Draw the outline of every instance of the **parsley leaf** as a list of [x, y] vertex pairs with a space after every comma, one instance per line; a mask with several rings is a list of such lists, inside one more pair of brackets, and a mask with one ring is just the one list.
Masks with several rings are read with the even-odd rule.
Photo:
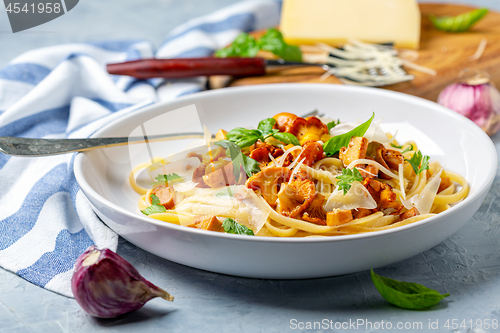
[[225, 218], [222, 224], [223, 227], [225, 232], [227, 233], [243, 235], [254, 235], [254, 232], [250, 229], [249, 228], [234, 221], [234, 219], [230, 218]]
[[338, 135], [331, 138], [324, 144], [323, 149], [327, 156], [331, 156], [340, 151], [341, 147], [347, 147], [352, 137], [361, 137], [365, 134], [369, 127], [373, 119], [375, 114], [373, 113], [370, 119], [348, 132], [344, 134]]
[[226, 134], [227, 139], [237, 145], [241, 148], [248, 147], [255, 143], [258, 140], [264, 141], [264, 139], [261, 130], [252, 130], [240, 127], [236, 127], [238, 128], [233, 129]]
[[[415, 150], [414, 149], [414, 148], [412, 144], [411, 144], [401, 152], [403, 154], [409, 151]], [[393, 143], [390, 144], [390, 145], [395, 148], [400, 149], [404, 148], [403, 147], [403, 145], [399, 146]]]
[[346, 195], [349, 190], [350, 190], [351, 186], [351, 184], [355, 181], [363, 181], [363, 178], [364, 179], [360, 173], [357, 168], [353, 167], [353, 169], [344, 168], [342, 171], [342, 175], [337, 176], [336, 179], [338, 179], [337, 185], [339, 189], [343, 190], [343, 195]]
[[429, 168], [428, 163], [430, 159], [430, 157], [426, 155], [422, 155], [422, 154], [419, 149], [411, 158], [412, 159], [405, 159], [405, 161], [408, 161], [417, 175], [419, 175], [422, 171], [430, 169]]
[[143, 214], [147, 215], [166, 212], [166, 208], [162, 205], [160, 205], [160, 201], [158, 197], [156, 195], [152, 194], [151, 193], [152, 205], [141, 211]]
[[397, 306], [405, 309], [418, 310], [427, 308], [436, 304], [441, 300], [450, 295], [451, 294], [441, 294], [437, 291], [416, 283], [399, 281], [377, 275], [372, 268], [371, 273], [371, 279], [377, 289], [384, 299]]
[[214, 143], [226, 149], [226, 155], [232, 159], [233, 165], [233, 173], [237, 181], [239, 180], [240, 172], [240, 165], [244, 170], [249, 178], [253, 173], [256, 173], [260, 171], [259, 163], [255, 160], [247, 156], [242, 153], [240, 147], [234, 143], [228, 140], [221, 140]]
[[292, 144], [295, 146], [300, 146], [299, 139], [298, 141], [297, 137], [290, 133], [281, 132], [277, 132], [277, 133], [272, 134], [273, 137], [282, 142], [286, 144]]
[[328, 123], [327, 125], [328, 131], [329, 131], [336, 126], [340, 124], [340, 120], [338, 118], [337, 121], [334, 120]]
[[401, 152], [403, 154], [409, 151], [413, 151], [414, 149], [413, 145], [411, 144]]
[[155, 179], [157, 180], [156, 182], [149, 184], [152, 185], [164, 184], [166, 183], [175, 181], [179, 181], [183, 179], [184, 178], [175, 173], [171, 173], [173, 174], [166, 174], [168, 175], [162, 174], [158, 175]]

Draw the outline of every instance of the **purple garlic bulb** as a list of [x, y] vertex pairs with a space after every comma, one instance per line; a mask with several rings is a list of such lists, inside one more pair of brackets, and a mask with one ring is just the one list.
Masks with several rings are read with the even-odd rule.
[[438, 103], [463, 115], [470, 119], [484, 130], [490, 136], [496, 133], [500, 128], [500, 93], [487, 77], [475, 77], [469, 80], [449, 85], [440, 94], [438, 98]]
[[161, 297], [169, 301], [173, 301], [174, 297], [162, 289], [154, 285], [142, 277], [134, 267], [119, 255], [108, 249], [98, 249], [94, 246], [90, 246], [77, 260], [71, 282], [73, 295], [78, 303], [86, 312], [95, 317], [110, 318], [139, 309], [147, 302], [155, 297]]

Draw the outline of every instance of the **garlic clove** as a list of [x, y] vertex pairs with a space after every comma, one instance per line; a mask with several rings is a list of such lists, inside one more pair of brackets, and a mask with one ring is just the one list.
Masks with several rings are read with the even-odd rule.
[[110, 318], [139, 309], [147, 302], [153, 298], [160, 297], [172, 302], [174, 298], [169, 293], [144, 279], [134, 267], [119, 255], [108, 249], [98, 249], [92, 245], [77, 259], [71, 283], [73, 293], [76, 300], [86, 312], [95, 317]]
[[487, 77], [477, 75], [472, 78], [463, 82], [454, 83], [446, 87], [440, 94], [438, 98], [438, 103], [465, 116], [470, 119], [484, 130], [488, 135], [492, 135], [500, 130], [500, 93]]

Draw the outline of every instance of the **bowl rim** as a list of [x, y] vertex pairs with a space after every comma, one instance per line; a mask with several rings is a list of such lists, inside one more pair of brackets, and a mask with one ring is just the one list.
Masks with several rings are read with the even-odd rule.
[[487, 143], [485, 147], [488, 151], [492, 161], [483, 185], [449, 210], [423, 220], [399, 227], [379, 231], [327, 237], [310, 237], [306, 238], [292, 237], [240, 237], [243, 236], [224, 233], [209, 232], [149, 218], [127, 210], [106, 199], [94, 190], [85, 179], [82, 167], [86, 157], [85, 153], [81, 152], [76, 155], [74, 162], [74, 171], [77, 182], [85, 195], [90, 195], [104, 205], [110, 207], [115, 211], [119, 211], [129, 218], [152, 224], [158, 227], [189, 233], [197, 234], [201, 236], [216, 237], [233, 240], [254, 242], [289, 243], [314, 243], [350, 241], [389, 236], [395, 233], [401, 233], [435, 223], [449, 215], [454, 214], [470, 203], [478, 199], [485, 191], [489, 191], [497, 172], [498, 160], [496, 149], [490, 138], [482, 129], [469, 119], [437, 103], [415, 96], [393, 91], [377, 88], [342, 85], [331, 85], [315, 83], [279, 83], [273, 84], [231, 87], [216, 90], [204, 91], [184, 96], [171, 100], [152, 104], [123, 115], [111, 121], [93, 133], [90, 137], [96, 137], [118, 123], [145, 113], [173, 104], [193, 101], [208, 95], [213, 96], [237, 94], [246, 91], [251, 92], [272, 89], [331, 89], [343, 91], [357, 91], [368, 94], [380, 95], [395, 100], [409, 102], [441, 112], [462, 122], [471, 130], [484, 139]]

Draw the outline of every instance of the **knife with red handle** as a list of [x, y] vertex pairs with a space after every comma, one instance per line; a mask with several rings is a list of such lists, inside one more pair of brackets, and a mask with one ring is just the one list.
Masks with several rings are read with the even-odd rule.
[[298, 62], [292, 62], [280, 60], [270, 60], [262, 58], [222, 58], [207, 57], [203, 58], [189, 58], [167, 59], [144, 59], [107, 65], [107, 71], [111, 74], [122, 75], [126, 75], [141, 79], [156, 78], [179, 78], [201, 76], [221, 75], [244, 76], [259, 76], [266, 75], [266, 66], [288, 66], [292, 65], [311, 66], [328, 66], [324, 64], [318, 64]]

